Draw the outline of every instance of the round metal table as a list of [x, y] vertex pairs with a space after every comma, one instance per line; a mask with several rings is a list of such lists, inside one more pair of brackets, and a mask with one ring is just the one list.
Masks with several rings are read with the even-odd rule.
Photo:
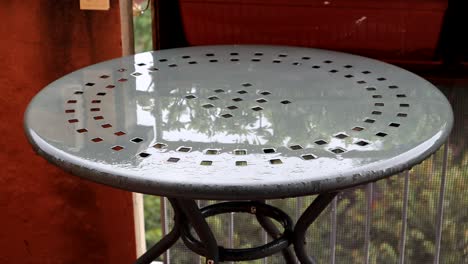
[[[307, 228], [340, 190], [380, 179], [408, 169], [426, 159], [444, 143], [452, 127], [453, 119], [450, 106], [443, 94], [427, 81], [405, 70], [379, 61], [343, 53], [315, 49], [275, 46], [204, 46], [148, 52], [96, 64], [69, 74], [50, 84], [34, 97], [25, 113], [25, 132], [35, 150], [52, 163], [76, 175], [120, 189], [168, 197], [175, 210], [175, 227], [170, 233], [139, 259], [136, 263], [148, 263], [161, 254], [181, 237], [189, 248], [208, 259], [206, 263], [258, 259], [282, 250], [287, 263], [295, 263], [289, 244], [293, 244], [300, 263], [314, 263], [304, 250], [304, 235]], [[204, 218], [227, 212], [253, 213], [274, 240], [266, 245], [250, 249], [228, 249], [219, 247]], [[263, 203], [265, 199], [292, 197], [319, 194], [295, 225], [283, 211]], [[199, 209], [193, 199], [236, 200]], [[282, 224], [284, 231], [277, 230], [270, 217]], [[201, 241], [192, 236], [193, 227]]]

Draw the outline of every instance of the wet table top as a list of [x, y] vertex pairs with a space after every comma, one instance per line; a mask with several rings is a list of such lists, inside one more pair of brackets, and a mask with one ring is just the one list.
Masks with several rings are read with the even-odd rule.
[[34, 97], [25, 114], [25, 132], [36, 151], [54, 164], [78, 176], [126, 190], [166, 196], [206, 199], [253, 199], [291, 197], [345, 188], [390, 176], [421, 162], [441, 146], [451, 130], [453, 119], [450, 105], [441, 92], [427, 81], [403, 69], [375, 60], [343, 53], [314, 49], [274, 46], [204, 46], [148, 52], [100, 63], [69, 74], [50, 84]]

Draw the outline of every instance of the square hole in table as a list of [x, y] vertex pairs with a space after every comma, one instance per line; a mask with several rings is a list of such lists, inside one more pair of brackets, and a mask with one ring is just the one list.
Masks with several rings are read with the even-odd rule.
[[234, 154], [237, 155], [245, 155], [247, 154], [247, 150], [243, 149], [236, 149], [238, 150], [234, 150]]
[[263, 108], [259, 106], [255, 106], [255, 107], [250, 108], [255, 111], [259, 111], [263, 110]]
[[318, 145], [323, 145], [328, 143], [324, 140], [320, 139], [321, 140], [316, 140], [314, 143]]
[[271, 163], [269, 164], [276, 164], [274, 165], [281, 164], [283, 163], [281, 159], [272, 159], [268, 161]]
[[191, 147], [179, 147], [177, 150], [177, 151], [182, 152], [190, 152], [191, 151]]
[[301, 158], [305, 160], [310, 160], [318, 158], [314, 155], [312, 154], [303, 154], [305, 155], [301, 155]]
[[383, 137], [387, 136], [387, 134], [383, 132], [379, 132], [375, 134], [377, 135], [375, 136]]
[[110, 149], [113, 149], [115, 151], [119, 151], [124, 149], [124, 147], [117, 145], [115, 146], [114, 146]]
[[371, 143], [361, 140], [359, 141], [354, 144], [361, 146], [365, 146], [370, 144]]
[[146, 152], [141, 152], [143, 153], [139, 153], [138, 155], [143, 158], [145, 158], [151, 156], [151, 154]]
[[200, 165], [207, 166], [213, 165], [212, 164], [213, 162], [212, 161], [204, 160], [202, 161], [201, 161]]
[[163, 149], [167, 147], [167, 144], [161, 143], [157, 142], [159, 143], [154, 144], [153, 147], [157, 149]]
[[215, 106], [212, 104], [205, 104], [201, 106], [208, 109], [210, 108], [213, 108]]
[[236, 161], [235, 164], [237, 166], [247, 166], [247, 161]]
[[269, 154], [274, 153], [277, 151], [273, 148], [265, 148], [264, 147], [263, 152]]
[[341, 148], [334, 148], [330, 150], [332, 152], [336, 154], [340, 154], [345, 152], [345, 150]]
[[343, 133], [338, 133], [340, 134], [336, 134], [335, 137], [341, 139], [347, 138], [349, 136]]
[[136, 143], [140, 143], [144, 140], [141, 138], [137, 137], [132, 139], [129, 141]]
[[215, 155], [219, 154], [219, 150], [215, 149], [210, 149], [206, 150], [205, 154], [210, 155]]
[[171, 157], [166, 161], [170, 162], [175, 163], [179, 161], [180, 159], [181, 158]]
[[294, 150], [298, 150], [303, 149], [303, 147], [299, 145], [292, 145], [291, 144], [290, 149]]

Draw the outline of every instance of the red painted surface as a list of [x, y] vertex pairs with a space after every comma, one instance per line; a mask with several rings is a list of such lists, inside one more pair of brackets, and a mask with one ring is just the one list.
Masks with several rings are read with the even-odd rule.
[[47, 162], [32, 151], [23, 133], [23, 113], [30, 99], [44, 86], [63, 75], [81, 67], [121, 55], [120, 28], [118, 1], [112, 1], [111, 11], [80, 11], [77, 0], [56, 1], [42, 0], [17, 1], [11, 0], [3, 0], [0, 9], [0, 86], [0, 117], [0, 263], [113, 263], [131, 263], [135, 258], [135, 250], [133, 216], [131, 194], [92, 183], [67, 174]]
[[224, 44], [238, 43], [243, 44], [270, 44], [304, 46], [345, 51], [387, 60], [400, 60], [429, 61], [433, 59], [438, 40], [444, 13], [447, 7], [447, 0], [387, 0], [383, 1], [373, 0], [323, 0], [319, 1], [303, 0], [180, 0], [185, 33], [190, 45]]

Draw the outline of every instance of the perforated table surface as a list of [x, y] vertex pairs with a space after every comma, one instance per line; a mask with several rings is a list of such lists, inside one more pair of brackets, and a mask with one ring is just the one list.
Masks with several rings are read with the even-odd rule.
[[452, 126], [452, 111], [445, 97], [429, 82], [403, 69], [371, 59], [337, 52], [303, 48], [272, 46], [205, 46], [148, 52], [100, 63], [69, 74], [50, 84], [34, 97], [25, 114], [26, 134], [38, 153], [53, 163], [79, 176], [122, 189], [158, 195], [199, 199], [239, 200], [290, 197], [346, 188], [392, 175], [423, 161], [444, 143]]

